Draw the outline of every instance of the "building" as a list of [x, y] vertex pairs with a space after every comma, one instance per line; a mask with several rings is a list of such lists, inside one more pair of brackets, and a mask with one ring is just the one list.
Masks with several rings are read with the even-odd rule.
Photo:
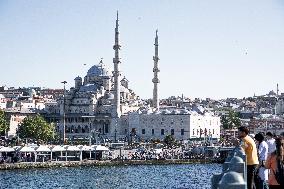
[[200, 139], [208, 138], [219, 139], [220, 137], [220, 117], [214, 115], [210, 113], [200, 114], [194, 111], [189, 111], [185, 109], [162, 109], [154, 112], [150, 109], [139, 110], [128, 115], [128, 120], [130, 137], [136, 137], [140, 140], [145, 140], [158, 139], [162, 140], [165, 136], [169, 135], [173, 135], [177, 140]]

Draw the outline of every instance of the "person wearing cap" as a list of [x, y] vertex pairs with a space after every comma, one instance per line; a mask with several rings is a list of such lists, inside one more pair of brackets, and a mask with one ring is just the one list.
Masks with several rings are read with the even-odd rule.
[[242, 126], [238, 128], [238, 135], [241, 140], [241, 146], [244, 150], [247, 158], [247, 188], [250, 189], [255, 189], [255, 185], [254, 178], [256, 171], [256, 169], [259, 163], [258, 158], [256, 145], [253, 139], [248, 135], [249, 133], [248, 127]]
[[257, 148], [258, 154], [259, 164], [257, 168], [257, 174], [255, 179], [256, 187], [258, 189], [268, 189], [268, 183], [267, 185], [268, 177], [268, 169], [265, 168], [265, 161], [267, 160], [268, 154], [268, 145], [264, 140], [264, 135], [261, 133], [257, 133], [254, 138], [257, 142]]
[[273, 134], [271, 132], [267, 132], [266, 135], [266, 141], [268, 145], [268, 153], [270, 154], [276, 150], [275, 139], [273, 138]]

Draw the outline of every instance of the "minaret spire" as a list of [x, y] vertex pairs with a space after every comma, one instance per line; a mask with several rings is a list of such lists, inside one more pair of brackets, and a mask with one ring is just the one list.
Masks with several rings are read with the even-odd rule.
[[154, 71], [154, 79], [153, 77], [152, 81], [154, 85], [153, 94], [153, 107], [157, 109], [159, 109], [159, 105], [158, 92], [158, 83], [160, 83], [159, 79], [158, 78], [158, 72], [160, 72], [159, 68], [158, 67], [159, 56], [158, 55], [158, 30], [156, 30], [155, 45], [154, 43], [155, 49], [155, 56], [153, 56], [154, 64], [153, 73]]
[[113, 74], [114, 80], [114, 98], [113, 115], [115, 117], [120, 117], [121, 113], [120, 108], [120, 75], [119, 66], [121, 62], [120, 63], [119, 51], [121, 46], [119, 44], [119, 33], [118, 26], [119, 28], [118, 19], [118, 12], [117, 10], [117, 15], [115, 31], [115, 43], [113, 47], [113, 48], [115, 52], [115, 57], [113, 58], [114, 68]]

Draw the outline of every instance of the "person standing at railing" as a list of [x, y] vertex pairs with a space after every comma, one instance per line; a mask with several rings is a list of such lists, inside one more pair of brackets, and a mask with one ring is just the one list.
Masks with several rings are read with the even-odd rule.
[[273, 139], [273, 134], [271, 132], [267, 132], [266, 135], [266, 139], [267, 137], [266, 141], [268, 145], [268, 153], [270, 154], [276, 150], [275, 141], [274, 137]]
[[268, 182], [268, 169], [264, 168], [266, 159], [267, 161], [268, 153], [268, 145], [264, 140], [264, 136], [262, 133], [258, 133], [254, 137], [258, 144], [257, 146], [258, 152], [259, 165], [257, 169], [257, 173], [255, 181], [257, 189], [268, 189], [267, 180]]
[[249, 189], [253, 189], [257, 188], [255, 186], [254, 178], [256, 170], [257, 167], [259, 163], [257, 154], [257, 150], [256, 145], [253, 139], [248, 135], [249, 133], [249, 131], [247, 127], [242, 126], [238, 128], [238, 135], [241, 141], [241, 146], [244, 150], [247, 158], [247, 188]]

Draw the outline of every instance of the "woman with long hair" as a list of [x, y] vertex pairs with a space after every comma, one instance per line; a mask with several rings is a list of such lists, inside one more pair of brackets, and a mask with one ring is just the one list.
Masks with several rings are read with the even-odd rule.
[[278, 163], [277, 163], [279, 160], [283, 162], [284, 158], [284, 148], [283, 150], [284, 144], [284, 140], [280, 138], [276, 138], [275, 142], [276, 146], [276, 150], [268, 156], [267, 160], [265, 164], [265, 167], [268, 169], [270, 169], [268, 181], [269, 187], [270, 189], [279, 188], [279, 184], [280, 185], [277, 181], [275, 177], [276, 171], [277, 171]]

